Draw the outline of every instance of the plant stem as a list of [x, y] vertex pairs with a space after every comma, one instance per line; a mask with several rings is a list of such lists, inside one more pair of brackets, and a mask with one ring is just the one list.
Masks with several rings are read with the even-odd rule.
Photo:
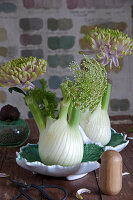
[[67, 116], [68, 110], [70, 103], [64, 103], [64, 101], [62, 101], [61, 100], [60, 105], [59, 118], [63, 118], [67, 120]]
[[48, 102], [46, 98], [43, 98], [43, 100], [46, 110], [48, 106]]
[[103, 110], [107, 111], [108, 109], [109, 102], [111, 90], [111, 84], [107, 84], [107, 88], [102, 99], [102, 110]]
[[44, 131], [45, 127], [45, 120], [43, 114], [42, 114], [40, 109], [37, 103], [34, 98], [30, 96], [27, 96], [23, 99], [25, 99], [26, 103], [28, 106], [30, 110], [33, 115], [35, 121], [39, 130], [40, 134]]
[[73, 106], [72, 110], [69, 123], [70, 127], [72, 127], [77, 128], [79, 124], [80, 120], [80, 110], [74, 107]]
[[72, 107], [72, 103], [70, 103], [68, 110], [68, 119], [70, 119], [71, 114], [73, 106]]

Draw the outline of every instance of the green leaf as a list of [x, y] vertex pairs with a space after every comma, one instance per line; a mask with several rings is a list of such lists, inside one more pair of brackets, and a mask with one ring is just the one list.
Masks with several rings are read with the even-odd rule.
[[21, 89], [17, 87], [10, 87], [8, 90], [11, 94], [13, 90], [14, 91], [25, 95], [26, 97], [26, 93]]
[[101, 155], [104, 151], [104, 148], [99, 146], [95, 144], [84, 144], [84, 153], [83, 157], [82, 162], [95, 161], [99, 160]]
[[122, 134], [116, 133], [112, 128], [111, 131], [111, 138], [110, 142], [105, 146], [110, 146], [114, 147], [123, 143], [127, 143], [126, 142], [124, 134]]
[[[98, 161], [96, 160], [100, 159], [101, 154], [104, 152], [104, 148], [99, 146], [95, 144], [84, 144], [84, 155], [82, 161], [83, 162], [94, 161]], [[41, 162], [41, 161], [38, 151], [38, 144], [28, 144], [30, 145], [26, 146], [23, 148], [21, 153], [20, 154], [20, 159], [25, 158], [28, 162], [32, 162], [37, 161]]]
[[30, 144], [28, 145], [23, 148], [21, 153], [20, 154], [20, 159], [25, 158], [28, 162], [32, 162], [37, 161], [41, 162], [41, 161], [38, 150], [38, 145], [36, 144]]
[[[96, 144], [84, 144], [84, 153], [83, 157], [82, 162], [95, 161], [99, 160], [101, 156], [104, 151], [104, 147], [102, 147]], [[23, 148], [21, 153], [20, 154], [20, 159], [25, 158], [28, 162], [32, 162], [37, 161], [41, 162], [41, 160], [39, 156], [38, 149], [38, 144], [29, 144]], [[111, 146], [114, 147], [118, 145], [122, 144], [126, 142], [125, 137], [123, 134], [116, 133], [112, 128], [111, 130], [111, 139], [107, 146]]]
[[40, 88], [35, 88], [27, 93], [32, 98], [33, 96], [39, 106], [41, 111], [44, 116], [44, 117], [48, 117], [49, 116], [53, 118], [57, 118], [55, 116], [56, 111], [57, 113], [57, 108], [58, 104], [56, 100], [56, 94], [53, 92], [48, 91], [46, 90], [48, 86], [47, 87], [47, 82], [43, 79], [41, 79], [40, 81], [39, 79], [41, 86]]

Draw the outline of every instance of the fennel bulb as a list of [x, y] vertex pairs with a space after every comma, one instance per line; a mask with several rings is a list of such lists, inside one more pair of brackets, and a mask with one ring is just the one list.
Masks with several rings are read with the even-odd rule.
[[39, 142], [39, 154], [42, 162], [47, 165], [53, 165], [72, 166], [78, 164], [82, 161], [83, 153], [83, 142], [82, 137], [79, 131], [78, 126], [80, 118], [80, 114], [79, 110], [75, 109], [72, 109], [72, 113], [69, 123], [67, 120], [67, 114], [70, 103], [64, 103], [62, 100], [61, 105], [59, 117], [57, 120], [55, 120], [48, 118], [46, 123], [46, 127], [44, 131], [45, 132], [40, 135]]
[[66, 119], [59, 119], [55, 121], [49, 126], [48, 128], [46, 124], [46, 130], [45, 128], [44, 134], [41, 135], [39, 139], [39, 154], [42, 162], [46, 165], [53, 165], [72, 166], [78, 164], [82, 161], [83, 153], [83, 143], [81, 135], [79, 131], [78, 127], [74, 128], [69, 125]]
[[[109, 83], [107, 86], [107, 89], [103, 97], [102, 102], [103, 103], [100, 103], [95, 111], [90, 115], [89, 114], [89, 118], [86, 124], [83, 124], [84, 126], [83, 128], [86, 134], [92, 141], [102, 143], [100, 144], [104, 145], [108, 144], [111, 138], [111, 129], [110, 120], [107, 111], [109, 100], [111, 90], [111, 86]], [[84, 115], [87, 116], [87, 115], [88, 114]], [[81, 125], [82, 126], [82, 122]]]
[[91, 116], [91, 111], [90, 113], [88, 109], [87, 109], [83, 112], [81, 112], [80, 119], [80, 125], [83, 129], [84, 131], [87, 123], [88, 124], [90, 116]]
[[91, 115], [89, 118], [89, 120], [84, 129], [84, 130], [86, 134], [91, 140], [95, 142], [99, 142], [103, 145], [105, 145], [110, 141], [111, 137], [111, 131], [110, 120], [107, 112], [106, 111], [101, 109], [101, 104]]

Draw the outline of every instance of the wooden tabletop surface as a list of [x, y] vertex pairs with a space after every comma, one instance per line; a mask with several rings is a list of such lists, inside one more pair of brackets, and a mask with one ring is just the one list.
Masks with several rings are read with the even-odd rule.
[[[121, 153], [123, 160], [123, 172], [130, 172], [130, 174], [123, 176], [123, 184], [121, 192], [115, 196], [110, 196], [104, 195], [100, 192], [98, 184], [98, 174], [99, 170], [94, 171], [90, 173], [84, 177], [80, 179], [72, 181], [69, 181], [64, 178], [60, 178], [47, 176], [38, 174], [36, 175], [31, 172], [20, 167], [16, 163], [16, 151], [19, 151], [19, 148], [0, 148], [0, 173], [10, 174], [11, 178], [19, 181], [23, 181], [29, 184], [33, 183], [38, 185], [42, 185], [46, 184], [51, 185], [61, 185], [67, 190], [68, 194], [68, 200], [72, 200], [77, 199], [75, 195], [77, 190], [81, 188], [86, 188], [91, 190], [91, 194], [84, 193], [82, 196], [86, 200], [133, 200], [133, 140], [130, 140], [129, 144]], [[0, 200], [10, 200], [18, 194], [19, 194], [18, 189], [5, 178], [0, 178]], [[27, 141], [24, 145], [28, 142], [31, 143], [37, 143], [38, 139], [38, 131], [36, 125], [31, 118], [28, 122], [30, 126], [31, 131], [31, 135]], [[133, 123], [126, 124], [124, 120], [124, 123], [119, 125], [117, 124], [112, 124], [112, 126], [117, 132], [121, 132], [126, 133], [129, 128], [133, 127]], [[47, 189], [47, 190], [51, 196], [52, 194], [55, 199], [60, 200], [63, 194], [62, 192], [57, 189], [53, 189], [51, 190]], [[30, 192], [30, 194], [34, 200], [42, 200], [47, 198], [41, 196], [39, 192], [33, 189]], [[20, 200], [25, 199], [25, 197], [19, 197]], [[128, 135], [133, 137], [133, 132]]]

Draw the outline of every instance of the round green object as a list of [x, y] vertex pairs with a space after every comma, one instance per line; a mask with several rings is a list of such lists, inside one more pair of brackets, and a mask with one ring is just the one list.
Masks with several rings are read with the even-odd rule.
[[26, 121], [22, 119], [17, 119], [19, 120], [12, 121], [8, 122], [10, 121], [0, 121], [0, 146], [7, 147], [17, 147], [22, 145], [28, 138], [30, 134], [30, 129]]

